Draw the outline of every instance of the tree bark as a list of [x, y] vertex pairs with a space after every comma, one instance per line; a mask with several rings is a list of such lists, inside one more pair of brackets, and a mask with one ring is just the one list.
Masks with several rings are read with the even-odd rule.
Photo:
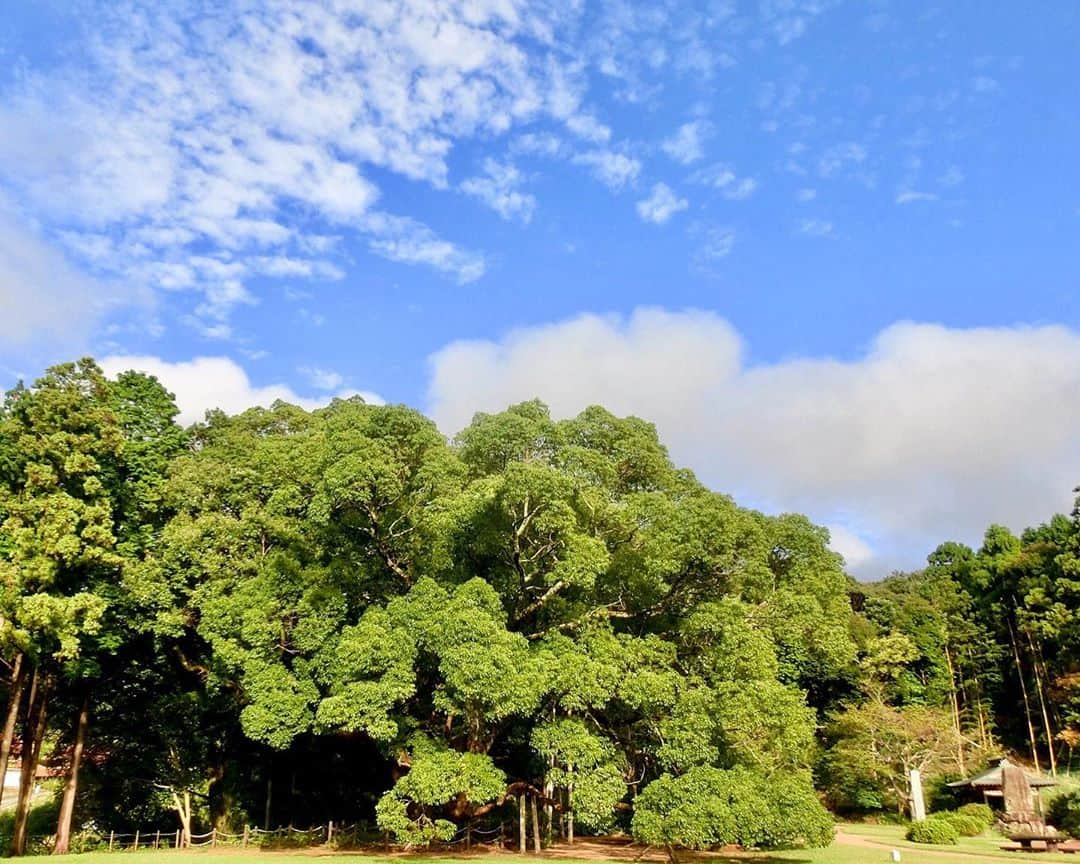
[[58, 820], [54, 854], [65, 854], [69, 851], [72, 822], [78, 786], [79, 772], [83, 756], [89, 723], [90, 705], [90, 695], [88, 691], [84, 696], [78, 717], [68, 779], [64, 789]]
[[24, 663], [24, 656], [20, 651], [15, 657], [12, 670], [12, 679], [9, 694], [8, 705], [0, 743], [0, 804], [2, 804], [4, 783], [7, 773], [13, 739], [21, 704], [26, 677]]
[[36, 772], [40, 755], [41, 746], [47, 726], [47, 715], [48, 683], [35, 666], [31, 682], [31, 689], [23, 732], [21, 763], [20, 786], [11, 845], [11, 854], [16, 857], [25, 854], [27, 843], [28, 819]]

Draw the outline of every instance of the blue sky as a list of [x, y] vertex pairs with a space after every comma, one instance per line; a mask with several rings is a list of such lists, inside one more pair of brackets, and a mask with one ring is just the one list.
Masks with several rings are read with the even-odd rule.
[[214, 404], [233, 410], [281, 396], [312, 405], [354, 391], [428, 410], [450, 435], [473, 413], [539, 394], [562, 416], [595, 401], [654, 420], [676, 456], [715, 487], [770, 511], [797, 507], [832, 529], [836, 546], [860, 576], [916, 564], [945, 537], [975, 541], [989, 520], [1023, 527], [1067, 506], [1080, 476], [1080, 170], [1077, 166], [1080, 8], [1072, 4], [841, 2], [831, 0], [689, 3], [360, 2], [74, 3], [8, 4], [0, 15], [0, 375], [6, 383], [87, 351], [113, 370], [133, 365], [155, 372], [177, 393], [188, 420]]

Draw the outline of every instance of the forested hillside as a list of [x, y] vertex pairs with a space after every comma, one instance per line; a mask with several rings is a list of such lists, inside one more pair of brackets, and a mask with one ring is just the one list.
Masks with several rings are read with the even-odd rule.
[[180, 429], [172, 397], [153, 379], [133, 372], [108, 381], [92, 361], [55, 367], [31, 387], [10, 391], [0, 416], [0, 621], [7, 696], [0, 775], [16, 749], [24, 772], [11, 843], [23, 850], [36, 761], [61, 769], [58, 847], [80, 826], [196, 828], [370, 820], [402, 842], [424, 843], [517, 811], [519, 795], [536, 807], [549, 834], [625, 830], [651, 844], [788, 846], [829, 842], [833, 809], [867, 811], [903, 807], [906, 768], [922, 767], [931, 780], [971, 769], [1009, 748], [1048, 769], [1064, 769], [1078, 738], [1076, 588], [1080, 588], [1080, 512], [1017, 536], [993, 527], [978, 552], [950, 543], [932, 553], [927, 570], [865, 586], [848, 579], [823, 530], [799, 515], [768, 516], [738, 506], [673, 464], [650, 423], [594, 408], [557, 422], [538, 401], [477, 418], [451, 442], [414, 410], [341, 399], [314, 413], [283, 404]]

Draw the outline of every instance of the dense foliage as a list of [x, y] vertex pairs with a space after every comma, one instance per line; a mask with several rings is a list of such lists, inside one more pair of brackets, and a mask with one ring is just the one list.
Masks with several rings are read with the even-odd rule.
[[[174, 400], [153, 378], [131, 372], [110, 381], [87, 359], [52, 369], [32, 386], [11, 390], [0, 411], [0, 648], [9, 672], [1, 764], [20, 741], [25, 772], [12, 827], [14, 852], [26, 847], [33, 766], [41, 759], [63, 767], [56, 845], [67, 849], [73, 824], [173, 829], [370, 820], [404, 844], [427, 844], [489, 820], [515, 819], [528, 798], [547, 837], [624, 829], [648, 844], [701, 848], [722, 844], [773, 847], [828, 843], [833, 828], [813, 781], [837, 810], [904, 807], [911, 767], [932, 778], [973, 765], [996, 748], [1025, 742], [1042, 763], [1080, 736], [1080, 692], [1074, 685], [1080, 516], [1062, 517], [1019, 538], [994, 527], [978, 552], [947, 543], [921, 572], [859, 587], [846, 576], [825, 531], [798, 515], [769, 516], [742, 508], [673, 465], [650, 424], [595, 408], [558, 422], [536, 401], [477, 418], [451, 442], [415, 410], [347, 399], [311, 413], [283, 403], [230, 417], [216, 411], [187, 431], [177, 426]], [[1026, 689], [1029, 726], [1012, 711], [1018, 687]]]
[[[175, 406], [153, 379], [133, 374], [107, 381], [92, 362], [83, 360], [9, 394], [1, 417], [3, 644], [13, 672], [9, 696], [30, 740], [59, 754], [86, 749], [98, 758], [69, 772], [81, 815], [114, 825], [175, 815], [187, 835], [199, 821], [219, 824], [370, 818], [404, 843], [446, 839], [525, 794], [542, 805], [547, 833], [633, 828], [655, 842], [700, 845], [703, 837], [758, 846], [826, 842], [830, 823], [812, 788], [816, 703], [844, 684], [856, 650], [849, 631], [848, 581], [824, 531], [798, 516], [769, 517], [740, 508], [673, 465], [650, 424], [594, 408], [557, 423], [538, 402], [480, 416], [451, 443], [412, 409], [345, 400], [311, 413], [283, 404], [230, 417], [216, 412], [188, 432], [174, 425]], [[661, 814], [675, 789], [698, 788], [701, 800], [680, 805], [706, 819], [720, 797], [740, 803], [722, 822], [654, 838], [646, 813]]]

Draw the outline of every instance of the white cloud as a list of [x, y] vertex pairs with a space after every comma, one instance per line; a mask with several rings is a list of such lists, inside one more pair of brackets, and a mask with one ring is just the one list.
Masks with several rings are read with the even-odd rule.
[[700, 160], [704, 155], [704, 140], [708, 132], [708, 125], [703, 119], [683, 124], [670, 136], [661, 142], [661, 149], [672, 159], [682, 164], [687, 165]]
[[687, 200], [678, 196], [673, 190], [661, 182], [654, 185], [650, 194], [647, 198], [638, 201], [636, 205], [637, 212], [643, 220], [657, 224], [662, 224], [666, 222], [676, 213], [686, 209], [689, 205]]
[[589, 168], [594, 177], [614, 191], [618, 191], [627, 184], [635, 180], [641, 170], [641, 163], [636, 159], [627, 155], [609, 150], [594, 150], [576, 154], [571, 159], [571, 163]]
[[518, 190], [525, 178], [514, 165], [501, 163], [491, 158], [486, 158], [483, 165], [483, 174], [469, 178], [462, 182], [460, 187], [463, 192], [479, 200], [507, 220], [517, 218], [526, 223], [530, 221], [537, 201], [533, 195]]
[[408, 263], [423, 263], [443, 272], [454, 275], [460, 285], [478, 280], [484, 273], [487, 267], [483, 256], [463, 249], [441, 238], [423, 224], [409, 218], [380, 213], [376, 213], [366, 218], [365, 222], [373, 232], [368, 246], [372, 252], [393, 261]]
[[[128, 284], [202, 294], [183, 313], [197, 326], [222, 332], [231, 302], [245, 302], [244, 287], [258, 273], [320, 278], [340, 269], [326, 257], [343, 251], [318, 244], [329, 235], [365, 234], [373, 252], [397, 261], [428, 264], [464, 282], [482, 274], [482, 255], [462, 248], [406, 215], [380, 212], [372, 167], [445, 190], [451, 153], [462, 140], [495, 137], [542, 118], [558, 123], [579, 140], [607, 145], [611, 133], [585, 106], [588, 78], [581, 63], [551, 49], [581, 14], [575, 7], [539, 6], [516, 0], [482, 3], [339, 4], [302, 0], [270, 0], [261, 4], [223, 2], [208, 16], [195, 4], [116, 4], [102, 10], [95, 34], [71, 63], [19, 75], [0, 94], [0, 180], [11, 186], [22, 205], [63, 236], [78, 263]], [[636, 175], [636, 163], [615, 153], [594, 170], [615, 187]], [[531, 196], [491, 193], [497, 209], [523, 216], [531, 209]], [[237, 267], [229, 277], [185, 265], [194, 251]]]
[[830, 548], [842, 556], [849, 571], [858, 573], [874, 561], [874, 550], [868, 542], [843, 525], [832, 523], [826, 526], [830, 533]]
[[862, 355], [847, 361], [824, 358], [791, 359], [748, 367], [741, 338], [726, 321], [709, 312], [639, 309], [628, 320], [590, 316], [510, 333], [499, 341], [454, 342], [433, 356], [428, 407], [444, 432], [459, 430], [477, 410], [496, 411], [516, 401], [540, 396], [559, 417], [571, 416], [589, 404], [600, 403], [620, 414], [635, 414], [655, 422], [677, 461], [692, 466], [709, 484], [766, 509], [800, 509], [823, 523], [843, 526], [833, 541], [862, 575], [880, 574], [895, 566], [915, 566], [942, 539], [977, 542], [985, 526], [996, 521], [1020, 529], [1070, 505], [1071, 489], [1080, 479], [1080, 332], [1056, 326], [953, 329], [931, 324], [899, 323], [880, 332]]
[[[266, 407], [279, 400], [310, 409], [325, 406], [332, 396], [310, 397], [300, 396], [288, 386], [280, 383], [261, 386], [254, 385], [243, 368], [229, 357], [198, 357], [188, 361], [170, 362], [154, 356], [133, 356], [117, 355], [103, 358], [99, 363], [107, 375], [114, 376], [123, 371], [134, 369], [154, 376], [175, 396], [180, 412], [179, 421], [185, 425], [202, 420], [207, 410], [220, 409], [229, 414], [236, 414], [254, 406]], [[375, 393], [353, 390], [339, 390], [332, 395], [343, 398], [358, 394], [371, 404], [382, 404], [384, 400]]]
[[816, 189], [808, 187], [802, 188], [796, 193], [796, 200], [800, 203], [808, 203], [816, 199], [817, 195]]

